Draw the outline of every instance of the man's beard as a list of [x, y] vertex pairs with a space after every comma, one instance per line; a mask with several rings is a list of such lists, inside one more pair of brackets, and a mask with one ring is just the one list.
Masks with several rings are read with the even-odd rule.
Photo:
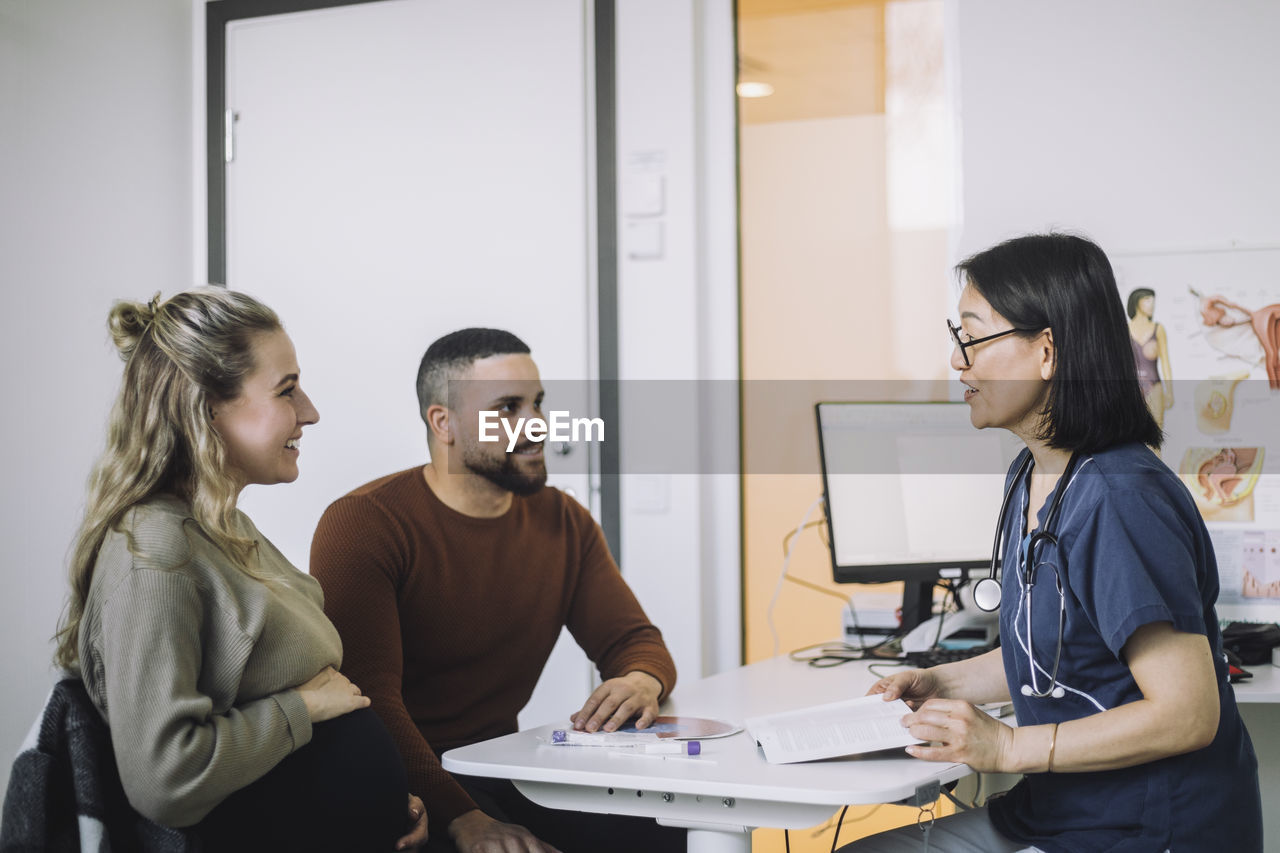
[[500, 459], [477, 452], [463, 452], [463, 464], [468, 470], [485, 478], [502, 489], [519, 496], [531, 496], [543, 488], [548, 477], [545, 463], [538, 466], [535, 471], [528, 473], [521, 471], [516, 462], [515, 453], [503, 453]]

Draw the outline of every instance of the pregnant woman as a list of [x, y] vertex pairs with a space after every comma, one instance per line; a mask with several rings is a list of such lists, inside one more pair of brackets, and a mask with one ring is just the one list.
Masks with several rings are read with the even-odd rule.
[[122, 384], [109, 421], [107, 445], [92, 476], [86, 512], [72, 551], [70, 600], [56, 655], [58, 664], [80, 675], [91, 700], [107, 722], [124, 790], [135, 810], [159, 824], [193, 828], [209, 850], [377, 851], [421, 844], [427, 835], [422, 801], [408, 794], [405, 773], [394, 745], [361, 691], [341, 674], [342, 648], [337, 632], [324, 615], [318, 582], [293, 567], [236, 506], [246, 485], [292, 482], [298, 475], [299, 438], [319, 415], [301, 387], [294, 347], [273, 311], [249, 297], [223, 288], [203, 288], [147, 304], [119, 301], [109, 313], [109, 327], [125, 364]]

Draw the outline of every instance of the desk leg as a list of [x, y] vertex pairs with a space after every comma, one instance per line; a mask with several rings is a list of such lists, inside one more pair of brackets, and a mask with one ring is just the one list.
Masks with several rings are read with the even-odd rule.
[[1264, 853], [1275, 853], [1280, 850], [1280, 705], [1269, 703], [1255, 703], [1241, 702], [1238, 707], [1254, 746], [1258, 761], [1262, 802]]
[[712, 824], [695, 824], [658, 820], [660, 824], [671, 826], [683, 826], [687, 832], [687, 853], [751, 853], [751, 828]]

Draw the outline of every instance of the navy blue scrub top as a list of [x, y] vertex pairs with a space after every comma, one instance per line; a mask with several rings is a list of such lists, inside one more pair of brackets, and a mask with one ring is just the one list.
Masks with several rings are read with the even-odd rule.
[[[1127, 640], [1142, 625], [1165, 620], [1179, 631], [1206, 635], [1214, 655], [1221, 713], [1215, 741], [1201, 750], [1129, 768], [1099, 772], [1029, 774], [1005, 796], [989, 802], [989, 816], [1001, 834], [1049, 853], [1093, 851], [1262, 851], [1262, 828], [1256, 757], [1229, 683], [1214, 606], [1220, 585], [1210, 537], [1186, 487], [1146, 446], [1131, 443], [1082, 457], [1070, 482], [1059, 481], [1055, 489], [1066, 489], [1053, 530], [1060, 544], [1036, 547], [1031, 642], [1027, 642], [1020, 554], [1026, 533], [1027, 479], [1013, 486], [1006, 523], [1001, 579], [1000, 637], [1006, 676], [1019, 725], [1059, 723], [1084, 717], [1143, 698], [1120, 652]], [[1066, 692], [1061, 699], [1022, 696], [1024, 683], [1048, 691], [1058, 639], [1059, 596], [1054, 580], [1054, 568], [1061, 579], [1067, 610], [1057, 682]], [[1034, 650], [1037, 678], [1032, 682], [1027, 646]], [[1038, 529], [1042, 529], [1052, 495], [1038, 512]]]

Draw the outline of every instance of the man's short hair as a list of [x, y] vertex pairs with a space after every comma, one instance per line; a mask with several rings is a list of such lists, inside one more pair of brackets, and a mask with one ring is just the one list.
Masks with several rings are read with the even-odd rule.
[[428, 408], [436, 404], [448, 406], [448, 381], [457, 378], [477, 360], [499, 355], [530, 354], [531, 350], [521, 339], [507, 331], [488, 328], [466, 328], [446, 335], [438, 339], [428, 347], [419, 365], [416, 385], [421, 415], [426, 422]]

